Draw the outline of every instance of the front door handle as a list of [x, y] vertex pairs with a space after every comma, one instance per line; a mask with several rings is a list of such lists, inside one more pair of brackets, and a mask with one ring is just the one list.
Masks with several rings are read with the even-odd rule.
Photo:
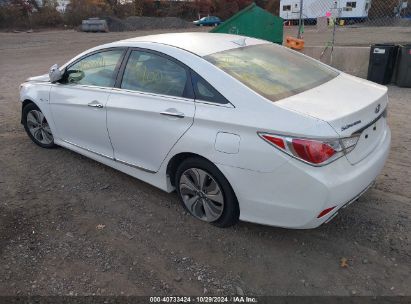
[[101, 108], [105, 107], [103, 105], [96, 100], [93, 101], [89, 103], [88, 104], [89, 107]]
[[185, 117], [184, 113], [180, 112], [175, 109], [167, 109], [167, 110], [160, 113], [162, 115], [174, 117], [179, 118], [183, 118]]

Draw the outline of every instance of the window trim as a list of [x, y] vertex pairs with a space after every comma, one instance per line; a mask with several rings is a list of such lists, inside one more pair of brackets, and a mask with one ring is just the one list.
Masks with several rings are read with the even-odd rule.
[[[129, 47], [123, 59], [117, 75], [116, 81], [113, 87], [121, 91], [128, 92], [134, 92], [143, 94], [147, 94], [157, 96], [174, 98], [181, 99], [189, 99], [194, 102], [195, 96], [191, 78], [190, 68], [186, 65], [180, 61], [173, 57], [158, 51], [153, 50], [144, 48], [136, 47]], [[185, 70], [187, 78], [185, 88], [182, 96], [167, 95], [151, 92], [140, 91], [121, 88], [121, 84], [123, 80], [124, 75], [127, 64], [133, 51], [137, 51], [149, 53], [162, 57], [173, 62], [181, 67]]]
[[88, 57], [92, 56], [96, 54], [112, 51], [122, 50], [123, 52], [120, 57], [115, 68], [114, 72], [114, 84], [111, 86], [106, 87], [104, 86], [89, 85], [83, 84], [74, 83], [70, 85], [76, 86], [88, 87], [95, 88], [111, 89], [115, 88], [119, 74], [120, 68], [122, 63], [123, 63], [125, 56], [127, 52], [127, 47], [111, 47], [109, 48], [101, 49], [90, 52], [84, 55], [72, 62], [68, 65], [64, 67], [64, 71], [62, 79], [57, 82], [61, 85], [69, 85], [68, 83], [63, 83], [61, 82], [65, 77], [67, 70], [71, 68], [74, 65]]
[[[190, 69], [190, 73], [192, 85], [193, 95], [194, 93], [195, 102], [199, 102], [207, 104], [215, 105], [226, 106], [230, 105], [233, 107], [234, 107], [228, 99], [222, 94], [213, 86], [206, 80], [200, 75], [196, 72], [194, 70]], [[195, 91], [195, 84], [194, 86], [195, 81], [198, 81], [198, 77], [203, 80], [214, 90], [223, 97], [225, 101], [224, 103], [209, 101], [197, 98]]]

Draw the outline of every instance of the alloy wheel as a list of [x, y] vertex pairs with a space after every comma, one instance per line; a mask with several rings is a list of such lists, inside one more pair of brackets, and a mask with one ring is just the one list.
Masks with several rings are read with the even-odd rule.
[[201, 169], [195, 168], [190, 168], [183, 172], [180, 179], [179, 186], [181, 196], [186, 207], [192, 215], [201, 220], [208, 222], [214, 222], [220, 218], [224, 209], [224, 197], [220, 186], [212, 176], [207, 172]]
[[36, 140], [40, 143], [46, 145], [53, 143], [53, 136], [50, 128], [46, 119], [44, 115], [41, 111], [37, 110], [30, 110], [27, 115], [27, 126], [31, 134], [34, 138]]

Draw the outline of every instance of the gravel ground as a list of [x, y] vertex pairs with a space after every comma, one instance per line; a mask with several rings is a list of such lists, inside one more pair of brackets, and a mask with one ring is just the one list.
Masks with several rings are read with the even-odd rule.
[[[102, 43], [143, 34], [145, 32], [97, 34], [55, 31], [29, 34], [0, 34], [0, 295], [171, 295], [235, 294], [258, 295], [411, 295], [410, 284], [411, 179], [409, 174], [411, 167], [411, 89], [389, 88], [390, 104], [388, 120], [393, 132], [392, 150], [387, 165], [372, 189], [328, 224], [314, 230], [298, 231], [263, 226], [241, 222], [233, 228], [219, 229], [200, 222], [187, 215], [179, 204], [175, 193], [168, 194], [140, 181], [63, 148], [51, 150], [40, 149], [30, 141], [19, 122], [18, 85], [29, 76], [45, 73], [53, 63], [61, 63], [85, 49]], [[346, 258], [346, 267], [340, 267]]]

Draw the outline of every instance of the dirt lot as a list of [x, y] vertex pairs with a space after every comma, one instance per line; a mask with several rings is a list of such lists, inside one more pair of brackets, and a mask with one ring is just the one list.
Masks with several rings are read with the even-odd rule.
[[[18, 85], [29, 76], [45, 73], [53, 63], [62, 63], [84, 49], [101, 43], [144, 34], [140, 32], [126, 33], [90, 34], [71, 32], [45, 32], [30, 34], [0, 34], [0, 295], [83, 295], [100, 294], [105, 295], [214, 294], [281, 295], [410, 295], [411, 249], [410, 241], [411, 221], [411, 89], [389, 88], [390, 99], [389, 120], [393, 134], [392, 150], [387, 164], [374, 187], [330, 223], [314, 230], [298, 231], [262, 226], [243, 222], [230, 229], [219, 229], [200, 222], [187, 215], [179, 204], [176, 194], [168, 194], [119, 172], [65, 149], [45, 150], [38, 147], [29, 140], [19, 122], [20, 106], [18, 101]], [[340, 267], [341, 258], [348, 258], [348, 268]]]

